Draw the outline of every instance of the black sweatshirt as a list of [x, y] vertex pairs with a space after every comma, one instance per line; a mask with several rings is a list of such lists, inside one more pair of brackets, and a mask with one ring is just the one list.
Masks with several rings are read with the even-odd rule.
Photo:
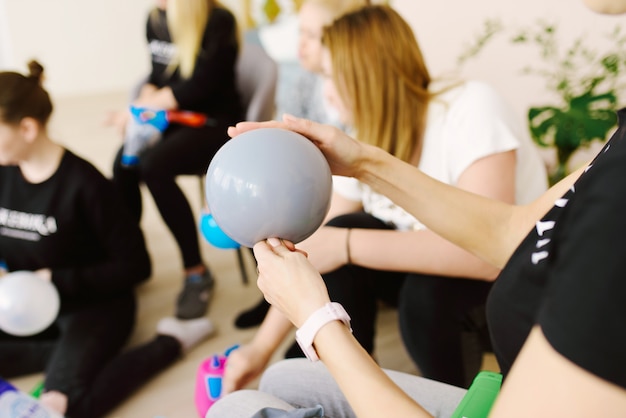
[[178, 69], [171, 75], [167, 67], [174, 55], [175, 45], [171, 43], [171, 39], [167, 26], [165, 12], [161, 10], [156, 14], [151, 14], [147, 24], [147, 39], [151, 55], [152, 68], [148, 82], [159, 88], [169, 86], [172, 90], [180, 109], [201, 112], [218, 119], [222, 115], [228, 118], [233, 116], [238, 117], [242, 114], [240, 98], [236, 86], [236, 75], [235, 68], [239, 50], [236, 19], [231, 12], [221, 7], [215, 7], [212, 11], [203, 35], [201, 47], [192, 76], [187, 79], [181, 78]]
[[143, 235], [138, 225], [131, 217], [110, 182], [90, 163], [66, 150], [58, 169], [50, 178], [38, 185], [25, 181], [18, 166], [0, 166], [0, 259], [5, 261], [10, 271], [23, 270], [33, 271], [44, 268], [52, 269], [52, 280], [61, 295], [61, 311], [66, 310], [133, 291], [135, 286], [149, 277], [151, 273], [151, 265]]

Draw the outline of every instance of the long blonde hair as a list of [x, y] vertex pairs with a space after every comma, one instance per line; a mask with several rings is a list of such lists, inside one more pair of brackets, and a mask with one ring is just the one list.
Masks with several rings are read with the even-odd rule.
[[169, 31], [172, 41], [177, 47], [177, 53], [170, 65], [169, 70], [172, 71], [178, 68], [182, 78], [190, 78], [195, 68], [196, 60], [201, 48], [204, 33], [210, 14], [219, 3], [214, 0], [168, 0], [167, 7], [167, 22]]
[[322, 42], [329, 49], [333, 66], [333, 80], [343, 101], [352, 111], [354, 129], [359, 140], [379, 147], [407, 162], [420, 150], [426, 119], [427, 106], [431, 96], [428, 90], [431, 78], [412, 30], [405, 20], [391, 7], [384, 5], [365, 6], [340, 17], [324, 30]]

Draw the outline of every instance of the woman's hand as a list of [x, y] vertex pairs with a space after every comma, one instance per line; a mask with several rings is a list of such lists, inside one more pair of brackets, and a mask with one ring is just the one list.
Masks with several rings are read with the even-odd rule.
[[274, 306], [286, 316], [296, 327], [300, 327], [312, 313], [330, 301], [327, 289], [319, 273], [307, 259], [307, 254], [300, 250], [296, 249], [292, 243], [274, 238], [257, 243], [254, 247], [254, 252], [258, 265], [259, 275], [256, 283], [268, 302]]
[[242, 122], [228, 129], [228, 135], [232, 137], [254, 129], [265, 128], [277, 128], [288, 129], [301, 134], [310, 139], [324, 153], [333, 174], [351, 177], [355, 177], [365, 157], [366, 145], [347, 135], [339, 129], [329, 125], [323, 125], [307, 120], [294, 117], [290, 115], [284, 115], [282, 122], [275, 121], [259, 122]]
[[269, 353], [253, 344], [246, 344], [231, 352], [228, 357], [222, 383], [222, 389], [224, 395], [243, 388], [261, 374], [264, 370], [269, 362], [272, 352]]
[[34, 273], [43, 280], [50, 282], [51, 282], [52, 278], [52, 273], [50, 269], [48, 268], [43, 268], [45, 269], [40, 269], [33, 272]]
[[104, 125], [113, 127], [121, 137], [123, 137], [126, 127], [131, 117], [129, 109], [128, 108], [124, 110], [111, 111], [105, 116]]

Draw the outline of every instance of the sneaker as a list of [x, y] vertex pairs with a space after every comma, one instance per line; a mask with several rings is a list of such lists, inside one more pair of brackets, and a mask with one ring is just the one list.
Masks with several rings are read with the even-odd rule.
[[235, 320], [235, 327], [241, 329], [245, 329], [259, 325], [262, 323], [269, 309], [270, 305], [266, 300], [262, 297], [260, 301], [255, 306], [244, 311], [237, 316]]
[[180, 342], [183, 353], [187, 352], [214, 333], [214, 328], [212, 322], [206, 317], [188, 320], [182, 320], [172, 317], [165, 317], [158, 322], [157, 327], [157, 334], [174, 337]]
[[192, 274], [186, 277], [182, 291], [178, 295], [176, 307], [176, 317], [180, 319], [192, 319], [201, 317], [205, 315], [207, 311], [214, 286], [214, 280], [209, 271], [207, 270], [202, 274]]

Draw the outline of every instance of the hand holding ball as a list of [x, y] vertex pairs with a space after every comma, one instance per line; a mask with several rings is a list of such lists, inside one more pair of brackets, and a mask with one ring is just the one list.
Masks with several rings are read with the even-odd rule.
[[246, 132], [231, 139], [216, 153], [208, 167], [205, 186], [207, 202], [215, 221], [224, 233], [240, 244], [249, 247], [262, 240], [272, 237], [284, 239], [297, 243], [307, 238], [320, 227], [329, 209], [332, 190], [332, 175], [326, 159], [318, 148], [305, 137], [292, 131], [275, 128], [263, 128]]
[[0, 277], [0, 330], [13, 335], [22, 336], [32, 335], [40, 332], [47, 328], [56, 318], [60, 307], [60, 301], [58, 292], [53, 284], [39, 277], [35, 273], [28, 271], [16, 271]]

